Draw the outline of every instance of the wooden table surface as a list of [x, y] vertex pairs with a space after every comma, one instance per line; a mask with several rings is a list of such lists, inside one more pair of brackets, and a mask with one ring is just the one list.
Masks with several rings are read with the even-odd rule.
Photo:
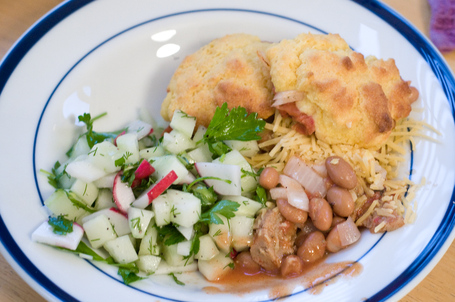
[[[2, 58], [17, 39], [35, 22], [50, 10], [63, 1], [59, 0], [0, 0], [0, 58]], [[455, 279], [454, 275], [455, 267], [455, 243], [453, 243], [439, 263], [420, 284], [401, 300], [402, 302], [421, 301], [455, 301]], [[4, 302], [39, 301], [45, 300], [40, 296], [22, 280], [0, 254], [0, 301]], [[427, 36], [430, 17], [430, 9], [426, 0], [383, 0], [389, 5], [400, 13], [409, 20]], [[455, 71], [455, 52], [443, 54], [453, 70]]]

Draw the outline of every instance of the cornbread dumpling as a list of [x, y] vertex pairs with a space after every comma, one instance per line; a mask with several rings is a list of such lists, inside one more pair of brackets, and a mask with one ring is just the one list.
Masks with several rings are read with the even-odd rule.
[[[276, 92], [297, 91], [302, 99], [295, 102], [295, 106], [306, 119], [298, 118], [302, 120], [312, 119], [314, 132], [318, 139], [330, 144], [349, 144], [361, 147], [379, 147], [386, 141], [398, 120], [408, 116], [411, 110], [411, 103], [417, 99], [419, 93], [407, 82], [403, 81], [393, 59], [385, 61], [370, 56], [365, 59], [363, 55], [350, 49], [349, 45], [338, 35], [332, 34], [324, 35], [302, 34], [291, 40], [284, 40], [277, 44], [270, 47], [266, 53], [271, 66], [271, 76]], [[291, 107], [287, 104], [282, 109]]]
[[233, 34], [214, 40], [193, 54], [186, 57], [173, 75], [167, 89], [168, 93], [162, 104], [161, 115], [166, 120], [171, 120], [175, 110], [179, 109], [192, 116], [197, 117], [197, 125], [208, 126], [217, 107], [227, 102], [229, 109], [240, 106], [245, 107], [248, 112], [257, 112], [258, 116], [265, 119], [271, 116], [275, 112], [271, 105], [273, 96], [272, 85], [268, 68], [259, 57], [258, 53], [264, 53], [271, 44], [263, 42], [256, 36], [245, 34]]

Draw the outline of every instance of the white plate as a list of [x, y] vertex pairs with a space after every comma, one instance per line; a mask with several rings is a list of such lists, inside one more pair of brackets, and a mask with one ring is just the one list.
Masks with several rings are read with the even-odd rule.
[[342, 259], [360, 261], [364, 271], [357, 277], [339, 280], [315, 296], [299, 288], [286, 301], [308, 300], [348, 301], [398, 299], [411, 290], [437, 263], [454, 238], [455, 208], [454, 201], [454, 116], [455, 80], [444, 60], [427, 39], [406, 21], [376, 1], [345, 1], [335, 0], [313, 1], [185, 1], [112, 0], [108, 1], [69, 1], [56, 8], [30, 29], [11, 50], [0, 66], [0, 131], [1, 135], [0, 164], [3, 176], [0, 185], [0, 236], [5, 256], [26, 281], [47, 299], [69, 301], [201, 301], [268, 300], [268, 291], [261, 291], [241, 296], [207, 295], [199, 290], [200, 278], [183, 278], [187, 286], [177, 286], [168, 276], [156, 277], [127, 286], [123, 285], [113, 268], [94, 265], [73, 255], [31, 242], [30, 233], [46, 218], [41, 208], [44, 200], [52, 191], [38, 169], [50, 169], [55, 161], [62, 158], [76, 135], [75, 117], [86, 110], [94, 115], [107, 111], [108, 116], [98, 121], [95, 126], [98, 131], [117, 129], [136, 116], [138, 108], [148, 108], [157, 118], [170, 76], [183, 58], [211, 40], [229, 33], [247, 32], [270, 42], [293, 37], [302, 32], [339, 33], [355, 50], [382, 58], [394, 57], [403, 77], [419, 89], [421, 95], [414, 107], [424, 109], [413, 114], [441, 131], [441, 136], [427, 132], [441, 142], [418, 141], [409, 163], [413, 181], [419, 182], [425, 176], [428, 184], [418, 192], [417, 222], [385, 235], [372, 235], [365, 231], [360, 243], [328, 259], [333, 262]]

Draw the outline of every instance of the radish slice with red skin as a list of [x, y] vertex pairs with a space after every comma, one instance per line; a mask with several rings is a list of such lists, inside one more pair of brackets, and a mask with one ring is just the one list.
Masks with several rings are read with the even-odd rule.
[[73, 225], [73, 231], [64, 235], [55, 234], [53, 231], [53, 226], [49, 225], [48, 221], [44, 221], [32, 234], [31, 237], [33, 241], [64, 248], [72, 250], [76, 250], [83, 236], [84, 232], [83, 228], [78, 224], [74, 222]]
[[135, 179], [139, 179], [140, 180], [149, 177], [153, 172], [154, 174], [155, 170], [152, 165], [148, 161], [144, 159], [139, 165], [135, 172]]
[[126, 134], [126, 131], [123, 131], [119, 134], [118, 134], [114, 140], [114, 145], [117, 146], [117, 139], [118, 137], [123, 135]]
[[135, 120], [128, 125], [127, 129], [128, 133], [136, 133], [137, 137], [138, 141], [139, 140], [153, 133], [153, 129], [152, 125], [140, 120]]
[[287, 91], [284, 91], [276, 93], [273, 99], [274, 103], [273, 102], [272, 107], [277, 107], [277, 106], [302, 100], [303, 99], [305, 95], [303, 92], [295, 90], [291, 90]]
[[121, 179], [122, 172], [119, 172], [116, 176], [114, 180], [113, 189], [113, 195], [114, 201], [118, 208], [122, 213], [127, 213], [129, 207], [130, 207], [131, 203], [135, 201], [135, 197], [133, 192], [131, 188], [127, 184], [122, 182]]
[[162, 194], [165, 190], [171, 186], [174, 181], [178, 178], [177, 174], [172, 170], [163, 178], [157, 182], [147, 194], [149, 198], [149, 203], [150, 203], [157, 197]]
[[132, 206], [143, 209], [147, 207], [156, 198], [172, 185], [172, 184], [178, 177], [174, 170], [171, 170], [170, 172], [156, 183], [152, 185], [149, 189], [145, 191], [133, 202]]
[[339, 235], [341, 244], [344, 247], [350, 245], [359, 240], [361, 234], [351, 217], [347, 217], [349, 218], [344, 222], [340, 223], [336, 226], [338, 230]]

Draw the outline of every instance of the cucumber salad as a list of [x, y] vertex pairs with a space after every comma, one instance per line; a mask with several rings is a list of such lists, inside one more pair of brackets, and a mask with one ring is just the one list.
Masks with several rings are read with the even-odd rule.
[[93, 117], [86, 113], [77, 118], [86, 125], [86, 132], [82, 134], [67, 153], [68, 158], [64, 163], [56, 162], [51, 171], [42, 171], [56, 191], [43, 202], [50, 216], [32, 233], [32, 240], [72, 252], [86, 259], [104, 262], [118, 267], [118, 273], [126, 284], [145, 278], [152, 274], [170, 274], [178, 284], [183, 285], [174, 274], [191, 271], [198, 271], [209, 281], [218, 280], [234, 267], [233, 257], [238, 252], [248, 249], [253, 237], [253, 225], [257, 212], [266, 206], [267, 197], [265, 189], [258, 184], [259, 172], [252, 168], [245, 157], [251, 157], [259, 151], [257, 140], [266, 123], [255, 114], [248, 114], [245, 108], [239, 107], [229, 110], [225, 102], [216, 112], [208, 127], [200, 126], [196, 128], [196, 119], [179, 110], [175, 112], [168, 128], [164, 132], [154, 128], [151, 121], [136, 120], [117, 132], [103, 133], [94, 131], [93, 123], [104, 115]]

